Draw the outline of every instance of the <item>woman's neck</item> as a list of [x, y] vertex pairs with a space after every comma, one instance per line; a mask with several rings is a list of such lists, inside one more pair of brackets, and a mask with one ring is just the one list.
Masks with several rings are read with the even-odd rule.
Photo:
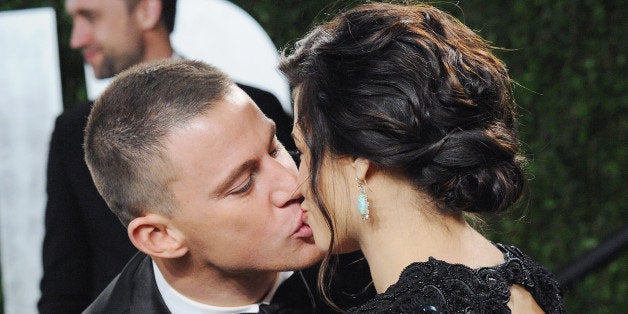
[[[423, 196], [416, 198], [417, 191], [388, 185], [390, 188], [373, 195], [372, 221], [361, 228], [359, 243], [368, 262], [375, 287], [378, 293], [384, 292], [389, 286], [397, 282], [402, 271], [411, 263], [427, 261], [431, 257], [450, 263], [462, 264], [474, 268], [482, 266], [494, 266], [503, 262], [503, 254], [485, 238], [471, 227], [467, 223], [462, 216], [446, 215], [439, 213], [436, 207]], [[378, 195], [386, 195], [385, 199]]]

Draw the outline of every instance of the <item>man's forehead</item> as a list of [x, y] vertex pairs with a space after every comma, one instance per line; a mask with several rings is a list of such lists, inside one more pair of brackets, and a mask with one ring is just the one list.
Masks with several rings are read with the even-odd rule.
[[197, 137], [196, 144], [202, 139], [204, 144], [226, 152], [241, 146], [245, 149], [273, 138], [275, 131], [275, 123], [264, 115], [261, 111], [243, 91], [238, 88], [230, 90], [223, 98], [212, 101], [212, 104], [203, 111], [188, 119], [180, 125], [172, 128], [167, 133], [166, 138], [167, 142], [177, 141], [182, 143], [189, 142], [190, 138]]
[[214, 103], [214, 105], [205, 112], [204, 117], [210, 120], [213, 127], [224, 135], [228, 134], [239, 138], [249, 131], [258, 135], [266, 134], [269, 132], [274, 134], [275, 130], [275, 122], [268, 118], [255, 104], [246, 93], [238, 88], [233, 90]]
[[65, 8], [68, 13], [74, 13], [83, 10], [88, 10], [96, 8], [98, 4], [97, 1], [75, 0], [66, 0], [65, 3]]
[[251, 107], [252, 99], [239, 87], [235, 84], [228, 87], [226, 92], [224, 95], [219, 101], [226, 105], [227, 109], [234, 111], [241, 111], [247, 107]]
[[121, 5], [125, 7], [127, 6], [126, 0], [108, 0], [104, 1], [98, 0], [65, 0], [65, 7], [66, 11], [70, 14], [74, 14], [82, 12], [101, 10], [110, 10]]

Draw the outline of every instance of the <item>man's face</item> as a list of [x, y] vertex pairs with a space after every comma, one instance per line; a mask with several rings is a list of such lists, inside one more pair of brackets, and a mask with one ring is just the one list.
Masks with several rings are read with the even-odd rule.
[[67, 13], [72, 17], [73, 23], [70, 45], [73, 49], [80, 49], [86, 63], [92, 65], [96, 78], [105, 78], [110, 77], [140, 62], [143, 58], [144, 46], [142, 41], [141, 30], [137, 22], [140, 16], [128, 10], [126, 1], [119, 0], [96, 1], [92, 0], [66, 0], [65, 4]]
[[234, 85], [222, 100], [218, 101], [207, 113], [193, 119], [182, 128], [174, 131], [165, 138], [165, 153], [174, 168], [175, 178], [169, 185], [175, 196], [178, 206], [171, 216], [171, 223], [183, 234], [192, 259], [226, 272], [273, 271], [303, 268], [311, 265], [321, 258], [322, 252], [315, 246], [310, 228], [303, 221], [303, 213], [300, 203], [302, 199], [297, 182], [297, 169], [292, 159], [276, 138], [274, 123], [265, 116], [242, 90]]

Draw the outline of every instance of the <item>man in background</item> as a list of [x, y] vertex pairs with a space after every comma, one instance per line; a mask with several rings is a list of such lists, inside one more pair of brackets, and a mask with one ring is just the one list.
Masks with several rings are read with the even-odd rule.
[[[47, 178], [48, 200], [46, 210], [43, 261], [44, 274], [41, 283], [41, 298], [38, 303], [40, 313], [78, 313], [85, 309], [117, 274], [137, 251], [128, 238], [127, 231], [109, 209], [94, 186], [83, 157], [83, 131], [93, 103], [89, 102], [72, 107], [57, 118], [50, 145]], [[65, 7], [74, 22], [70, 42], [71, 47], [81, 51], [86, 63], [91, 65], [97, 78], [111, 77], [135, 64], [162, 59], [178, 58], [170, 43], [170, 34], [174, 27], [176, 0], [118, 0], [104, 1], [82, 0], [66, 0]], [[291, 122], [274, 96], [258, 89], [238, 84], [255, 102], [266, 115], [277, 123], [278, 137], [289, 148], [293, 148], [290, 136]]]

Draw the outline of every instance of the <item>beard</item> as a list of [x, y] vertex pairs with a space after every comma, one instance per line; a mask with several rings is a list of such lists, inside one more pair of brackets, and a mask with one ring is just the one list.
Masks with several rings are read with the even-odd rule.
[[103, 50], [104, 52], [102, 63], [97, 67], [92, 65], [95, 77], [98, 79], [110, 78], [123, 71], [141, 62], [144, 54], [144, 45], [140, 41], [123, 53], [114, 53]]

